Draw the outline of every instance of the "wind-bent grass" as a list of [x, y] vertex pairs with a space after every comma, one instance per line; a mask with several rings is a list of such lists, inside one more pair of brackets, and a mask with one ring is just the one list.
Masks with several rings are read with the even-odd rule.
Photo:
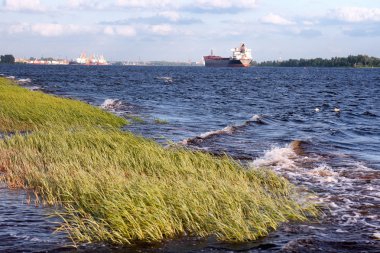
[[60, 98], [37, 91], [32, 92], [18, 86], [11, 81], [4, 78], [0, 78], [0, 132], [19, 131], [23, 131], [35, 129], [36, 127], [40, 128], [44, 126], [57, 124], [62, 126], [101, 125], [107, 125], [115, 127], [119, 127], [126, 124], [126, 120], [105, 112], [98, 108], [92, 106], [85, 103], [69, 99]]
[[[181, 148], [165, 149], [155, 142], [109, 127], [97, 127], [83, 120], [83, 127], [68, 127], [66, 119], [64, 124], [49, 129], [45, 124], [42, 130], [36, 130], [26, 135], [17, 134], [0, 140], [0, 169], [3, 173], [1, 179], [11, 187], [32, 188], [45, 204], [58, 204], [62, 206], [61, 216], [64, 220], [62, 228], [67, 230], [75, 241], [83, 242], [103, 241], [120, 244], [128, 244], [140, 241], [151, 242], [183, 235], [200, 236], [216, 235], [220, 240], [233, 241], [241, 241], [252, 240], [265, 235], [281, 223], [291, 220], [306, 220], [307, 215], [316, 215], [317, 211], [314, 205], [307, 202], [298, 202], [296, 189], [285, 179], [268, 170], [260, 169], [249, 170], [227, 157], [218, 158], [204, 153], [188, 151]], [[39, 110], [39, 101], [35, 101], [35, 110]], [[23, 96], [27, 97], [32, 92], [24, 92]], [[68, 110], [75, 110], [75, 106], [70, 105]], [[75, 126], [81, 121], [74, 121]]]
[[153, 121], [157, 124], [168, 124], [168, 121], [166, 120], [161, 119], [157, 118]]

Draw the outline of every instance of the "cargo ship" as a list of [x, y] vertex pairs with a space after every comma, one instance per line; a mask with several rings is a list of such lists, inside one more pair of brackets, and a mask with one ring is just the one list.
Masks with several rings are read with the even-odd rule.
[[232, 53], [232, 57], [223, 57], [214, 55], [212, 49], [210, 55], [202, 57], [204, 58], [205, 66], [208, 67], [248, 67], [250, 66], [252, 62], [251, 49], [246, 48], [245, 44], [243, 42], [239, 47], [231, 49]]

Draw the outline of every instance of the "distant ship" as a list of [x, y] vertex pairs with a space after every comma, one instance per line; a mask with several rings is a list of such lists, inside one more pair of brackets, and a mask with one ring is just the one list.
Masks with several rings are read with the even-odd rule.
[[224, 57], [213, 55], [213, 51], [211, 49], [211, 54], [203, 57], [205, 62], [205, 66], [208, 67], [248, 67], [250, 66], [252, 62], [251, 49], [246, 48], [245, 44], [243, 42], [239, 47], [231, 49], [233, 53], [231, 57]]
[[106, 60], [103, 55], [97, 56], [93, 54], [89, 57], [87, 57], [85, 53], [82, 53], [76, 60], [68, 62], [70, 63], [68, 64], [77, 65], [110, 65]]

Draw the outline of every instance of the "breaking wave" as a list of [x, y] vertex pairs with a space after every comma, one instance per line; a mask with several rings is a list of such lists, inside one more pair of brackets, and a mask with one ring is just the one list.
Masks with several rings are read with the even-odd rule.
[[115, 110], [121, 107], [122, 103], [121, 100], [117, 99], [105, 99], [105, 101], [101, 104], [101, 108], [108, 110]]
[[160, 77], [156, 77], [156, 79], [161, 80], [165, 83], [168, 84], [174, 83], [173, 82], [173, 78], [168, 76], [158, 76]]
[[20, 84], [24, 84], [31, 83], [31, 79], [29, 78], [20, 78], [22, 79], [18, 79], [16, 82]]
[[27, 89], [32, 91], [41, 90], [41, 87], [37, 86], [30, 86], [28, 87], [24, 87]]
[[266, 124], [262, 119], [262, 115], [253, 115], [249, 120], [245, 121], [241, 124], [233, 125], [229, 125], [221, 129], [206, 132], [194, 137], [185, 139], [180, 142], [180, 144], [184, 145], [195, 144], [201, 142], [206, 139], [208, 139], [215, 136], [228, 134], [230, 135], [232, 134], [239, 129], [243, 128], [247, 126], [253, 122], [259, 124]]
[[265, 125], [267, 124], [264, 120], [263, 122], [263, 117], [265, 116], [261, 115], [253, 115], [250, 120], [249, 120], [245, 123], [255, 122], [257, 124], [261, 124]]
[[121, 116], [123, 116], [127, 114], [138, 114], [139, 110], [139, 106], [134, 105], [126, 102], [119, 99], [108, 98], [103, 101], [103, 103], [99, 106], [103, 109], [118, 115]]
[[277, 168], [281, 168], [287, 170], [294, 170], [296, 167], [295, 160], [294, 160], [297, 156], [297, 155], [292, 148], [291, 145], [289, 145], [285, 147], [274, 147], [266, 152], [263, 156], [254, 160], [251, 165], [255, 167], [265, 167], [272, 166]]
[[330, 224], [335, 224], [339, 226], [337, 233], [347, 233], [359, 228], [363, 231], [366, 231], [368, 237], [375, 237], [380, 229], [379, 214], [375, 207], [375, 203], [380, 203], [380, 171], [372, 169], [361, 163], [353, 162], [346, 166], [331, 165], [335, 158], [332, 154], [330, 160], [316, 154], [311, 154], [303, 149], [303, 142], [298, 140], [292, 142], [285, 146], [281, 147], [276, 146], [267, 151], [261, 156], [252, 161], [250, 167], [266, 167], [275, 171], [297, 185], [301, 186], [305, 186], [316, 194], [317, 202], [324, 206], [325, 217], [323, 222]]

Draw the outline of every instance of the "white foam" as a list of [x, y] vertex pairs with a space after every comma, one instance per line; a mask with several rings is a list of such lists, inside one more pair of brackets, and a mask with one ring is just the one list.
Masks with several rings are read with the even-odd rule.
[[166, 83], [172, 83], [173, 82], [173, 78], [168, 76], [160, 76], [162, 77], [157, 77], [157, 79], [164, 81]]
[[250, 120], [251, 121], [258, 122], [256, 121], [261, 121], [262, 117], [259, 115], [256, 114], [252, 116]]
[[185, 139], [180, 142], [181, 145], [187, 145], [193, 141], [198, 139], [203, 140], [211, 137], [217, 135], [228, 134], [232, 134], [235, 130], [238, 127], [234, 126], [228, 126], [222, 129], [206, 132], [199, 135], [195, 137]]
[[32, 91], [39, 90], [42, 88], [38, 86], [32, 86], [30, 87], [26, 87], [27, 89]]
[[118, 99], [105, 99], [105, 100], [101, 105], [101, 106], [103, 109], [107, 109], [110, 110], [115, 109], [121, 105], [122, 104], [120, 100]]
[[324, 182], [331, 183], [333, 182], [336, 183], [339, 181], [338, 178], [339, 174], [337, 172], [333, 171], [331, 167], [326, 164], [323, 164], [313, 169], [308, 172], [308, 174], [317, 178], [320, 182]]
[[[328, 161], [325, 157], [308, 154], [311, 158], [301, 155], [304, 153], [295, 153], [296, 149], [292, 150], [294, 142], [284, 147], [273, 147], [251, 163], [252, 166], [257, 167], [261, 166], [268, 167], [297, 185], [309, 188], [316, 192], [317, 196], [313, 201], [326, 207], [325, 215], [332, 217], [339, 224], [340, 228], [336, 233], [344, 233], [351, 230], [345, 227], [354, 227], [359, 225], [363, 225], [370, 229], [380, 229], [379, 216], [374, 213], [373, 208], [372, 199], [376, 204], [380, 199], [376, 197], [380, 195], [380, 180], [375, 179], [377, 174], [375, 170], [367, 167], [364, 163], [355, 162], [346, 167], [337, 166], [333, 167], [329, 165]], [[361, 213], [361, 207], [368, 209], [368, 213]], [[365, 183], [368, 177], [371, 179], [371, 184]]]
[[294, 170], [296, 167], [294, 159], [298, 156], [296, 154], [292, 149], [289, 145], [285, 147], [274, 147], [270, 150], [266, 151], [262, 157], [255, 160], [250, 164], [255, 167], [268, 166], [274, 166], [281, 169], [290, 170]]
[[29, 78], [21, 78], [23, 79], [18, 79], [17, 82], [22, 84], [26, 83], [30, 83], [31, 81], [31, 79]]
[[345, 214], [341, 216], [341, 218], [344, 222], [341, 224], [344, 226], [350, 225], [354, 225], [358, 223], [358, 218], [360, 218], [360, 215], [358, 213], [354, 213], [354, 215]]
[[374, 233], [373, 233], [372, 237], [373, 235], [373, 239], [374, 237], [376, 240], [380, 240], [380, 232], [376, 232]]
[[340, 207], [334, 202], [330, 202], [329, 205], [331, 208], [337, 209]]
[[232, 134], [235, 128], [234, 126], [228, 126], [224, 128], [219, 130], [211, 131], [204, 133], [200, 134], [199, 136], [200, 138], [205, 139], [215, 135], [226, 134]]
[[8, 76], [5, 78], [13, 80], [15, 79], [15, 76]]
[[251, 122], [258, 122], [263, 123], [261, 120], [261, 116], [259, 115], [253, 115], [249, 120], [245, 121], [242, 123], [233, 125], [229, 125], [221, 129], [210, 131], [203, 133], [195, 137], [185, 139], [180, 142], [180, 144], [185, 145], [187, 145], [193, 141], [199, 139], [197, 140], [202, 139], [201, 140], [209, 138], [216, 135], [229, 134], [233, 134], [237, 129], [242, 128], [246, 126]]

